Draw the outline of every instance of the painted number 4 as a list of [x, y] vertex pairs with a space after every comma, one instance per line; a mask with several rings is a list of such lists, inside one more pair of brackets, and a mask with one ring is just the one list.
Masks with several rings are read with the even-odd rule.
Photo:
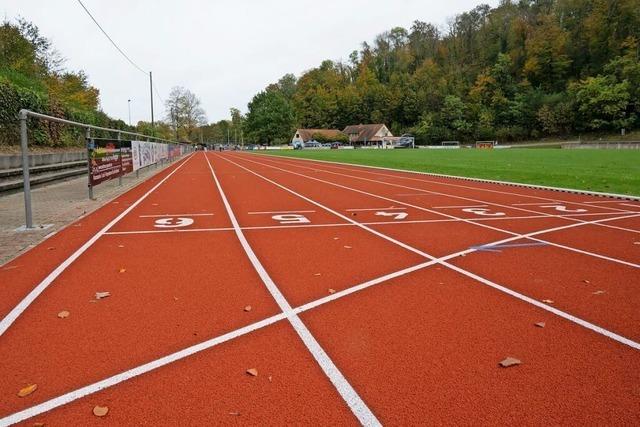
[[465, 208], [461, 210], [468, 213], [472, 213], [477, 215], [486, 216], [505, 216], [505, 213], [501, 212], [492, 212], [488, 209], [484, 208]]

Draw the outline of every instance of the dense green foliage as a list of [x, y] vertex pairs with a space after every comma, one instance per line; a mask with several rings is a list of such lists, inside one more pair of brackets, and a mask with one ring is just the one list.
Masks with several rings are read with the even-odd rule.
[[369, 165], [419, 171], [552, 186], [597, 191], [635, 195], [640, 197], [640, 150], [599, 150], [577, 149], [572, 150], [546, 149], [515, 149], [493, 150], [460, 149], [456, 150], [270, 150], [269, 154]]
[[[386, 123], [396, 135], [412, 131], [418, 143], [435, 143], [445, 140], [469, 141], [483, 139], [515, 140], [590, 132], [613, 133], [640, 127], [640, 47], [640, 0], [503, 0], [497, 8], [481, 5], [454, 18], [445, 30], [421, 21], [415, 21], [409, 30], [397, 27], [377, 36], [372, 44], [363, 43], [361, 50], [352, 52], [348, 63], [327, 61], [296, 78], [290, 74], [269, 86], [250, 103], [247, 125], [251, 135], [260, 142], [287, 141], [295, 128], [342, 128], [348, 124], [367, 123]], [[280, 125], [273, 127], [264, 121], [265, 117], [275, 118]], [[279, 102], [263, 103], [268, 98]]]
[[[19, 144], [19, 135], [18, 114], [20, 109], [27, 109], [41, 113], [76, 121], [106, 127], [135, 131], [136, 128], [127, 126], [124, 121], [112, 119], [99, 108], [99, 91], [90, 85], [84, 71], [75, 72], [64, 70], [62, 66], [63, 61], [48, 39], [42, 36], [36, 26], [19, 18], [16, 23], [5, 21], [0, 26], [0, 145], [12, 145]], [[32, 144], [48, 146], [80, 145], [84, 142], [84, 131], [80, 129], [53, 123], [48, 123], [30, 119], [29, 128], [29, 139]], [[157, 126], [155, 135], [171, 135], [171, 129], [166, 126]], [[139, 123], [141, 129], [151, 130], [145, 123]]]

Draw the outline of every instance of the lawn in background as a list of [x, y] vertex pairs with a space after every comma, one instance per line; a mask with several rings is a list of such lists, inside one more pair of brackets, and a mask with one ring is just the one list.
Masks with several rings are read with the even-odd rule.
[[640, 150], [552, 149], [511, 149], [489, 150], [469, 149], [435, 150], [424, 149], [406, 150], [313, 150], [272, 150], [265, 154], [333, 161], [410, 170], [542, 185], [640, 196]]

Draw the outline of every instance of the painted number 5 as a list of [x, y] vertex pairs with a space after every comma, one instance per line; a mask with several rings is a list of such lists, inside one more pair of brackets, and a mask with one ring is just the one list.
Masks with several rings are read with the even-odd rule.
[[506, 214], [502, 212], [492, 212], [488, 209], [482, 208], [465, 208], [461, 210], [468, 213], [472, 213], [477, 215], [486, 216], [503, 216]]

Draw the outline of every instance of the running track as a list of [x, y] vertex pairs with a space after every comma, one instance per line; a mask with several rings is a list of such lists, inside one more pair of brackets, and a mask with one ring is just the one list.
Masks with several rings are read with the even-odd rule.
[[[640, 425], [640, 202], [523, 188], [376, 169], [231, 152], [197, 152], [53, 236], [0, 269], [0, 425], [44, 423], [48, 425], [137, 424], [342, 424], [531, 424]], [[508, 369], [497, 366], [506, 357], [519, 358], [523, 364]], [[91, 414], [95, 404], [111, 408], [103, 420]], [[16, 392], [34, 382], [39, 388], [21, 399]], [[109, 298], [95, 300], [95, 292], [110, 291]], [[245, 374], [248, 368], [257, 368], [258, 377]], [[56, 317], [61, 310], [70, 311], [66, 319]]]

